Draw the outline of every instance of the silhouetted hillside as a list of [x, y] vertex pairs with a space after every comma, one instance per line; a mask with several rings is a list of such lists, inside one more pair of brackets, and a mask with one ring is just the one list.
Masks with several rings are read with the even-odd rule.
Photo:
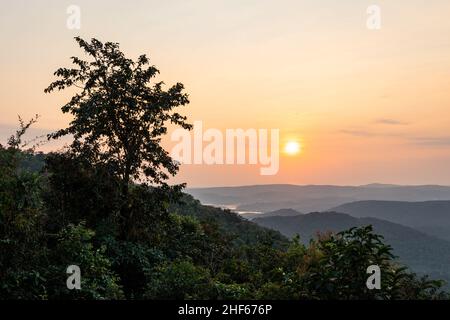
[[429, 234], [446, 240], [450, 240], [450, 201], [436, 201], [414, 202], [388, 201], [358, 201], [341, 205], [330, 210], [349, 214], [356, 217], [372, 217], [386, 220], [404, 225], [409, 226]]
[[253, 244], [259, 241], [272, 241], [277, 247], [281, 247], [287, 245], [288, 241], [282, 234], [272, 229], [265, 228], [242, 217], [238, 214], [226, 209], [217, 208], [215, 207], [202, 205], [200, 202], [189, 195], [184, 195], [182, 203], [172, 206], [173, 211], [178, 214], [192, 216], [202, 222], [215, 223], [225, 232], [233, 236], [235, 242], [242, 244]]

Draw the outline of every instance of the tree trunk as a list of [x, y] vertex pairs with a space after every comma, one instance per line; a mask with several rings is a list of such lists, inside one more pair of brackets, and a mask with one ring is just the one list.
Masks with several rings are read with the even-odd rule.
[[121, 207], [120, 211], [121, 225], [120, 236], [122, 240], [127, 240], [129, 237], [131, 229], [131, 214], [129, 204], [130, 206], [129, 197], [129, 181], [130, 181], [128, 169], [127, 169], [123, 179], [121, 187]]

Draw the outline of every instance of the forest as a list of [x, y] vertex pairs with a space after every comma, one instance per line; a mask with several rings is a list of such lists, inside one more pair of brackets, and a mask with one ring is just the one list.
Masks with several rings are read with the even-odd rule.
[[[183, 191], [184, 185], [169, 185], [168, 179], [177, 173], [179, 166], [161, 145], [161, 138], [167, 133], [169, 124], [188, 130], [192, 127], [178, 109], [189, 104], [189, 98], [180, 82], [166, 89], [164, 83], [154, 81], [158, 70], [144, 54], [136, 60], [127, 58], [116, 43], [76, 38], [76, 42], [84, 52], [88, 60], [72, 56], [73, 68], [61, 68], [55, 71], [56, 80], [44, 90], [49, 93], [73, 87], [77, 92], [60, 110], [73, 116], [69, 126], [48, 135], [49, 140], [70, 136], [72, 143], [61, 150], [43, 154], [39, 152], [23, 138], [26, 132], [38, 119], [20, 120], [18, 129], [0, 149], [0, 299], [25, 299], [29, 300], [64, 299], [104, 300], [125, 299], [249, 299], [317, 300], [322, 299], [449, 299], [441, 280], [415, 274], [398, 262], [389, 245], [369, 225], [334, 233], [321, 234], [306, 244], [301, 241], [301, 235], [289, 239], [278, 232], [258, 225], [230, 211], [204, 205]], [[370, 289], [366, 286], [367, 268], [372, 265], [380, 266], [381, 289]], [[67, 268], [74, 265], [81, 269], [81, 285], [79, 289], [67, 287]]]

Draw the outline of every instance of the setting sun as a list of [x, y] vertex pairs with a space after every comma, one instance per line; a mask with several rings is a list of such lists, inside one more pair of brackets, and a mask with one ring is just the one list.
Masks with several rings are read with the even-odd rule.
[[301, 149], [301, 145], [298, 142], [294, 141], [290, 141], [286, 143], [284, 150], [287, 154], [292, 155], [298, 154], [299, 153]]

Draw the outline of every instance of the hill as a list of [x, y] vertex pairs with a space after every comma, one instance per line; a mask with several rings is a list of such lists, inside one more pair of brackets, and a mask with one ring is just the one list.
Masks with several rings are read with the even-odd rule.
[[346, 213], [355, 217], [371, 217], [378, 218], [405, 225], [429, 234], [446, 240], [450, 240], [450, 201], [435, 201], [413, 202], [391, 201], [359, 201], [340, 205], [329, 210], [332, 211]]
[[288, 244], [288, 240], [280, 232], [264, 227], [252, 222], [229, 210], [203, 205], [191, 196], [186, 194], [180, 204], [172, 204], [172, 211], [181, 215], [193, 216], [201, 222], [216, 223], [223, 232], [232, 236], [236, 244], [254, 244], [261, 241], [268, 241], [273, 242], [275, 246], [280, 247], [286, 246]]
[[351, 202], [366, 200], [411, 201], [450, 200], [450, 187], [433, 185], [409, 186], [374, 184], [359, 186], [306, 185], [271, 184], [273, 185], [264, 185], [229, 187], [203, 188], [191, 188], [186, 191], [204, 203], [219, 205], [232, 205], [241, 211], [254, 211], [267, 212], [287, 208], [291, 208], [303, 212], [323, 211]]

